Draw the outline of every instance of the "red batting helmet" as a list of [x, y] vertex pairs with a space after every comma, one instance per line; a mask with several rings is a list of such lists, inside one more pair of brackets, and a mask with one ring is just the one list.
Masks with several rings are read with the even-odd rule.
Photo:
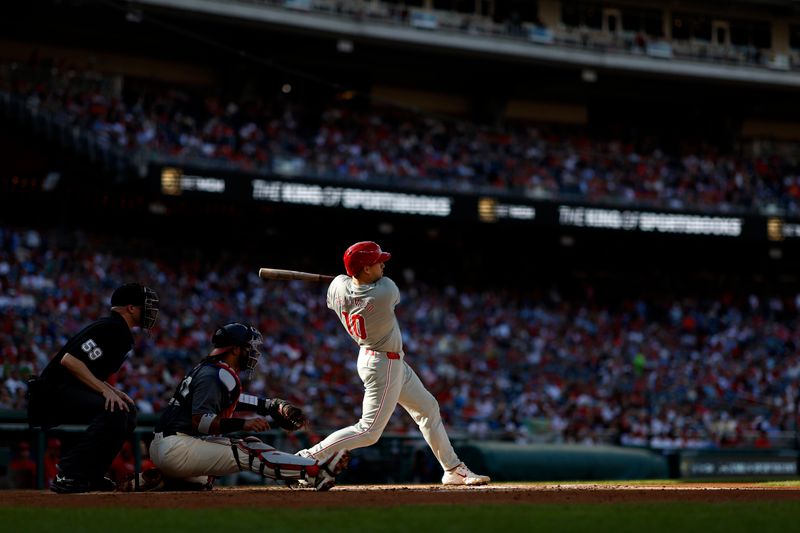
[[383, 252], [377, 243], [370, 241], [363, 241], [354, 244], [347, 249], [343, 258], [347, 273], [351, 276], [357, 276], [364, 267], [388, 261], [391, 257], [391, 253]]

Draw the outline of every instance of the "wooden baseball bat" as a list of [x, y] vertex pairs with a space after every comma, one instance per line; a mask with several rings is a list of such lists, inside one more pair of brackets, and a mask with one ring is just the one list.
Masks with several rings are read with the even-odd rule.
[[291, 280], [314, 281], [332, 281], [335, 276], [324, 275], [320, 274], [302, 272], [289, 270], [268, 268], [259, 268], [259, 277], [266, 280]]

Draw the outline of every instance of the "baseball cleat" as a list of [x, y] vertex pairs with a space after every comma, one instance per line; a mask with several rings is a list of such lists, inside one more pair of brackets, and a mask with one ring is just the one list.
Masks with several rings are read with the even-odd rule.
[[489, 476], [475, 474], [463, 463], [462, 463], [453, 469], [445, 472], [442, 479], [442, 484], [447, 485], [463, 485], [476, 486], [489, 484], [490, 480]]

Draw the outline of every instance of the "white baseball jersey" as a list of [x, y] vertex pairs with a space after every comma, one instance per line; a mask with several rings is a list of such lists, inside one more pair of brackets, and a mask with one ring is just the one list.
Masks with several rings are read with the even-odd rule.
[[304, 452], [321, 463], [342, 449], [352, 450], [374, 444], [380, 437], [398, 403], [415, 419], [423, 436], [444, 470], [449, 470], [458, 466], [460, 461], [453, 448], [442, 422], [438, 403], [405, 360], [400, 329], [393, 310], [400, 301], [399, 289], [391, 279], [384, 277], [372, 284], [356, 285], [349, 276], [339, 275], [332, 281], [327, 293], [327, 306], [335, 312], [348, 333], [360, 346], [357, 368], [365, 389], [361, 418], [356, 424], [338, 430]]
[[327, 295], [327, 306], [335, 312], [348, 333], [359, 346], [377, 351], [401, 353], [403, 345], [401, 331], [393, 309], [401, 301], [398, 286], [389, 278], [383, 277], [374, 283], [358, 285], [354, 283], [352, 278], [346, 275], [339, 275], [330, 284]]

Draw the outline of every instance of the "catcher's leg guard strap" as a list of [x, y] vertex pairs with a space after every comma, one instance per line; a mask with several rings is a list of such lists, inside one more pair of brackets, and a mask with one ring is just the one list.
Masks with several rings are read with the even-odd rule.
[[[255, 437], [248, 437], [242, 440], [236, 439], [231, 439], [231, 446], [234, 457], [240, 470], [248, 470], [265, 477], [277, 480], [313, 480], [319, 474], [319, 467], [315, 460], [278, 451], [272, 447], [267, 445]], [[243, 461], [245, 456], [247, 460]]]

